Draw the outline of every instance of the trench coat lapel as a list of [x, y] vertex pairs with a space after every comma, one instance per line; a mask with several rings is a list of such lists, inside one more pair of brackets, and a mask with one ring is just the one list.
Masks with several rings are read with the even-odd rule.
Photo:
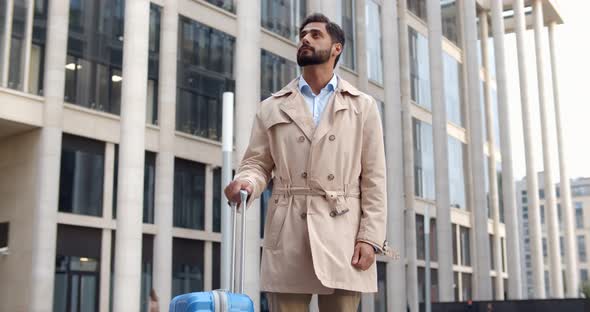
[[311, 142], [314, 135], [315, 125], [310, 112], [307, 108], [304, 98], [297, 89], [298, 83], [298, 78], [292, 81], [284, 88], [272, 96], [279, 97], [290, 93], [286, 100], [280, 104], [280, 109], [291, 118], [291, 119], [304, 134], [307, 139]]
[[350, 100], [346, 98], [348, 95], [359, 96], [361, 93], [341, 78], [338, 78], [338, 86], [330, 98], [329, 102], [317, 128], [314, 136], [312, 142], [314, 144], [318, 143], [326, 134], [330, 132], [333, 127], [338, 121], [341, 115], [337, 113], [342, 110], [353, 109], [358, 115], [358, 110], [350, 104]]

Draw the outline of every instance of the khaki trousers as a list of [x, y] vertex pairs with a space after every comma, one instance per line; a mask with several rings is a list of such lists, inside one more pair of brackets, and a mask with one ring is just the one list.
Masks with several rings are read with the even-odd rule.
[[[320, 312], [356, 312], [361, 298], [361, 294], [362, 293], [342, 290], [335, 290], [334, 294], [326, 295], [318, 295], [318, 304]], [[308, 312], [312, 294], [300, 294], [278, 293], [268, 293], [266, 294], [269, 306], [270, 312]]]

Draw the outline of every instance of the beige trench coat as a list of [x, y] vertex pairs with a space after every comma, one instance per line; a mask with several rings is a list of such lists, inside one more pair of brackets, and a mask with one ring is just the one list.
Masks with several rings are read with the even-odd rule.
[[269, 202], [264, 233], [261, 274], [261, 290], [271, 292], [331, 294], [335, 288], [361, 292], [377, 292], [377, 276], [375, 263], [366, 272], [353, 267], [351, 261], [356, 241], [370, 242], [382, 252], [386, 249], [386, 173], [382, 125], [377, 105], [373, 98], [359, 91], [339, 77], [338, 86], [332, 95], [317, 127], [299, 89], [297, 79], [261, 103], [254, 121], [250, 142], [235, 179], [249, 180], [253, 187], [250, 203], [263, 192], [269, 181], [273, 177], [273, 191]]

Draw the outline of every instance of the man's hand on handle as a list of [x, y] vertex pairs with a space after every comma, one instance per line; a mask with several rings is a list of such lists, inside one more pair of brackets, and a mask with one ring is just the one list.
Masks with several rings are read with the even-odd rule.
[[241, 205], [240, 190], [247, 190], [249, 197], [253, 191], [252, 185], [248, 181], [242, 180], [235, 180], [226, 186], [224, 191], [225, 195], [229, 202], [236, 203], [238, 207]]
[[352, 259], [352, 265], [358, 269], [364, 271], [371, 267], [371, 266], [375, 261], [375, 251], [374, 247], [370, 244], [365, 242], [359, 241], [355, 243], [354, 253]]

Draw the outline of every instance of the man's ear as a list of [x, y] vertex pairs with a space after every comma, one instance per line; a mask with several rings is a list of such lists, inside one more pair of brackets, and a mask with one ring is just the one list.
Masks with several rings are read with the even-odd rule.
[[334, 57], [336, 57], [342, 53], [342, 51], [343, 47], [341, 43], [337, 43], [332, 46], [332, 53]]

